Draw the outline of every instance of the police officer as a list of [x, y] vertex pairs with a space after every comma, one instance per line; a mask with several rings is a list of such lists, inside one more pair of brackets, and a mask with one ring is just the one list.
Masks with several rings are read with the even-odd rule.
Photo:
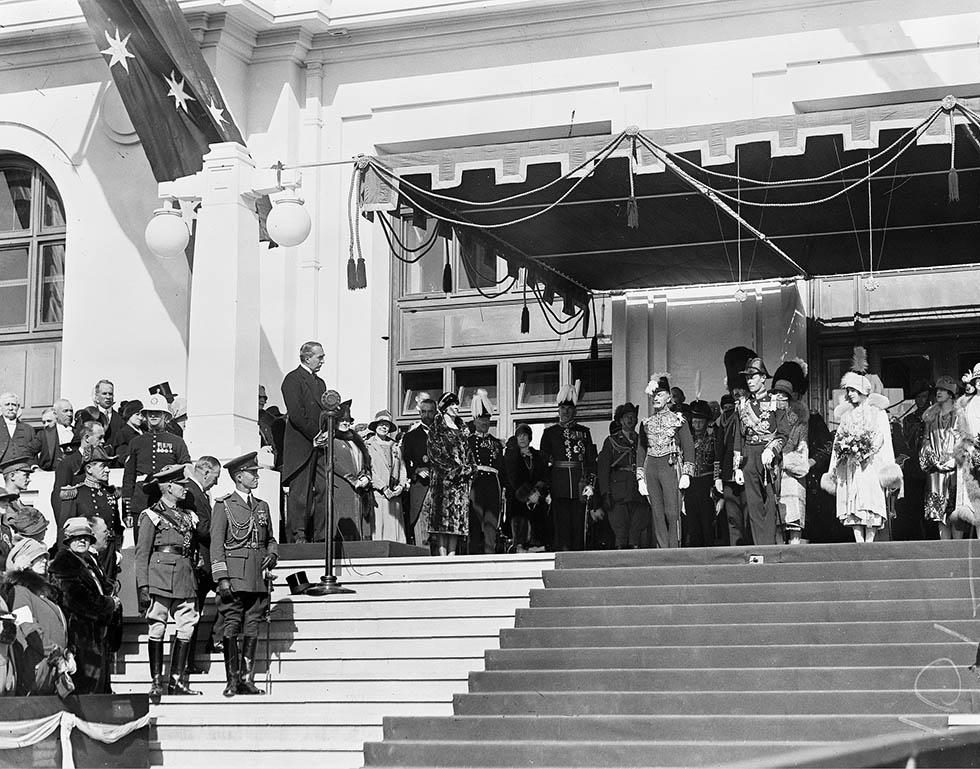
[[565, 385], [560, 390], [556, 399], [559, 413], [559, 422], [546, 428], [542, 434], [540, 450], [549, 461], [551, 469], [551, 503], [554, 532], [554, 551], [583, 550], [585, 546], [585, 527], [586, 501], [594, 491], [592, 480], [595, 474], [597, 453], [589, 429], [575, 421], [577, 396], [574, 386]]
[[472, 399], [471, 408], [473, 419], [473, 430], [466, 438], [476, 466], [470, 493], [471, 544], [470, 553], [496, 553], [496, 540], [501, 510], [502, 482], [507, 478], [503, 460], [503, 443], [489, 433], [492, 406], [486, 390], [479, 389]]
[[[266, 578], [278, 561], [277, 543], [273, 536], [270, 509], [267, 503], [253, 497], [252, 492], [258, 485], [257, 452], [250, 452], [223, 465], [235, 483], [235, 491], [217, 500], [212, 513], [210, 556], [213, 578], [217, 585], [218, 609], [224, 624], [224, 656], [227, 684], [223, 692], [226, 697], [242, 694], [265, 694], [254, 685], [254, 665], [259, 623], [270, 604], [270, 594]], [[240, 633], [243, 637], [239, 653], [238, 638]]]
[[123, 508], [127, 517], [137, 514], [148, 506], [146, 495], [136, 481], [144, 477], [149, 477], [170, 465], [190, 463], [190, 455], [183, 439], [167, 430], [167, 420], [171, 414], [169, 405], [164, 395], [158, 393], [150, 396], [142, 412], [146, 419], [148, 427], [147, 432], [132, 439], [129, 445], [129, 454], [125, 465], [122, 490]]
[[123, 528], [119, 513], [118, 490], [108, 483], [109, 469], [115, 457], [111, 456], [100, 446], [86, 447], [82, 455], [84, 479], [81, 484], [66, 486], [60, 491], [61, 505], [57, 518], [59, 543], [62, 538], [62, 528], [67, 518], [84, 517], [92, 524], [96, 539], [99, 563], [108, 581], [114, 582], [118, 573], [118, 554], [122, 542]]
[[173, 616], [176, 625], [171, 654], [167, 694], [196, 695], [202, 693], [189, 688], [185, 672], [192, 647], [190, 643], [194, 629], [200, 617], [196, 604], [197, 584], [195, 569], [197, 515], [179, 505], [186, 495], [184, 468], [180, 465], [171, 465], [154, 474], [142, 488], [149, 495], [159, 494], [159, 500], [140, 513], [136, 558], [136, 578], [140, 611], [145, 614], [149, 625], [149, 660], [152, 682], [150, 697], [157, 701], [163, 692], [162, 676], [165, 632], [169, 617]]

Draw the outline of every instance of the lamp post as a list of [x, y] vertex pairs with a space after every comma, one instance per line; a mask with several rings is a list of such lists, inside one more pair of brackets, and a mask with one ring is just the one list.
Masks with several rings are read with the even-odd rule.
[[323, 417], [326, 423], [325, 436], [326, 487], [325, 500], [326, 537], [325, 548], [325, 572], [319, 583], [307, 589], [305, 594], [319, 596], [355, 593], [352, 589], [342, 587], [334, 573], [334, 495], [333, 491], [334, 473], [334, 437], [336, 421], [341, 411], [342, 398], [336, 390], [329, 390], [322, 395], [321, 402], [324, 408]]

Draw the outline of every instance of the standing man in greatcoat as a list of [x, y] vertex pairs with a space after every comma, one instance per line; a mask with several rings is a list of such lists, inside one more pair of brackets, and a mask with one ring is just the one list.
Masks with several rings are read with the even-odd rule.
[[235, 484], [235, 491], [218, 499], [212, 512], [210, 556], [213, 580], [217, 583], [218, 603], [224, 630], [223, 648], [227, 685], [222, 693], [227, 697], [242, 694], [254, 695], [266, 693], [254, 685], [254, 668], [259, 624], [270, 605], [270, 591], [267, 578], [278, 562], [277, 542], [274, 537], [269, 505], [251, 494], [259, 483], [257, 452], [252, 452], [232, 460], [224, 465]]
[[589, 429], [575, 421], [577, 396], [574, 386], [566, 385], [560, 389], [557, 399], [559, 422], [543, 430], [540, 451], [548, 458], [551, 468], [550, 492], [554, 538], [553, 547], [554, 551], [583, 550], [585, 546], [586, 506], [588, 498], [594, 493], [593, 481], [596, 470], [597, 453]]
[[151, 476], [143, 491], [159, 494], [159, 500], [140, 514], [135, 563], [139, 610], [148, 620], [149, 660], [152, 681], [150, 696], [156, 702], [163, 693], [163, 658], [166, 629], [170, 616], [174, 618], [176, 630], [172, 645], [167, 694], [197, 695], [202, 693], [189, 688], [186, 674], [193, 632], [200, 616], [196, 606], [197, 582], [194, 564], [196, 558], [198, 518], [195, 513], [180, 506], [186, 494], [183, 465], [172, 465]]
[[287, 535], [293, 543], [304, 543], [310, 540], [324, 541], [326, 524], [324, 519], [325, 465], [317, 460], [319, 452], [314, 446], [314, 440], [320, 430], [321, 414], [323, 410], [321, 399], [326, 390], [325, 382], [316, 375], [324, 362], [324, 348], [317, 341], [303, 343], [299, 351], [300, 365], [284, 377], [281, 389], [287, 411], [281, 473], [282, 485], [288, 487], [287, 508]]

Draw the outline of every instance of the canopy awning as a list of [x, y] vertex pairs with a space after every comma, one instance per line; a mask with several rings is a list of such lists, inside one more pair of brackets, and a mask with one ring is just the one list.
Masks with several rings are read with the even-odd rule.
[[[634, 186], [639, 226], [628, 227], [631, 140], [628, 136], [604, 163], [588, 163], [578, 173], [528, 197], [486, 206], [472, 204], [510, 197], [557, 179], [597, 155], [613, 136], [594, 136], [467, 147], [382, 156], [376, 160], [399, 178], [425, 191], [419, 192], [401, 183], [397, 191], [370, 169], [361, 192], [364, 211], [425, 210], [450, 219], [497, 250], [513, 264], [527, 266], [538, 279], [587, 292], [854, 273], [876, 270], [975, 263], [980, 235], [980, 144], [965, 115], [955, 113], [955, 165], [958, 171], [960, 202], [947, 202], [950, 155], [950, 117], [944, 111], [917, 137], [909, 136], [907, 150], [869, 183], [860, 183], [829, 202], [783, 207], [752, 207], [751, 202], [771, 204], [811, 201], [838, 193], [868, 174], [867, 161], [935, 113], [940, 105], [932, 102], [796, 115], [642, 132], [636, 148]], [[736, 198], [728, 204], [787, 255], [787, 261], [671, 170], [642, 141], [643, 137], [691, 162], [680, 167], [722, 194]], [[707, 172], [767, 181], [801, 180], [791, 185], [760, 187]], [[486, 228], [547, 210], [538, 216], [491, 230]], [[971, 110], [980, 110], [980, 99], [959, 102]]]

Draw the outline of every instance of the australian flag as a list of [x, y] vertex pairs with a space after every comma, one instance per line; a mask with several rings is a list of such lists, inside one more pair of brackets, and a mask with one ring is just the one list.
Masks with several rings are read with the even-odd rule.
[[[200, 171], [210, 144], [221, 142], [245, 143], [195, 39], [175, 0], [79, 0], [82, 11], [106, 62], [157, 181], [168, 181]], [[262, 239], [267, 240], [264, 224], [270, 207], [268, 196], [258, 201]]]

